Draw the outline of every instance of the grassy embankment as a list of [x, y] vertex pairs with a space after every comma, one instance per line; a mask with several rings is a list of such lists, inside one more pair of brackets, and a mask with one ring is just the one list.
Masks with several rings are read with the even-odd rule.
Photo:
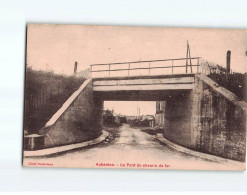
[[226, 73], [226, 68], [220, 65], [206, 60], [202, 60], [201, 65], [207, 70], [208, 74], [209, 77], [221, 86], [224, 87], [233, 93], [241, 100], [247, 101], [247, 88], [246, 84], [247, 82], [247, 73], [242, 73], [230, 71], [230, 73], [228, 76], [228, 80], [227, 82]]

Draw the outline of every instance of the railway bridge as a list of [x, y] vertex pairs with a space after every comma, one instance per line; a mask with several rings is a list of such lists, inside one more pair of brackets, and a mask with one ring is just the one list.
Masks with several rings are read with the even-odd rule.
[[[217, 143], [210, 144], [207, 139], [214, 131], [226, 128], [229, 123], [229, 109], [234, 117], [243, 119], [246, 115], [247, 106], [243, 101], [239, 101], [235, 95], [226, 89], [217, 85], [215, 82], [202, 73], [202, 68], [200, 65], [200, 57], [194, 58], [185, 58], [145, 61], [141, 61], [101, 64], [95, 64], [91, 65], [91, 71], [92, 77], [84, 82], [81, 86], [63, 105], [52, 117], [40, 131], [41, 134], [45, 135], [45, 147], [50, 147], [80, 142], [89, 140], [101, 135], [102, 131], [102, 117], [104, 101], [166, 101], [165, 116], [165, 122], [163, 136], [169, 140], [187, 148], [231, 159], [243, 161], [245, 158], [245, 148], [243, 149], [226, 141], [223, 145], [225, 151], [228, 147], [235, 147], [233, 152], [222, 152], [222, 147], [220, 153]], [[245, 126], [242, 129], [236, 130], [245, 132]], [[245, 142], [245, 139], [240, 141]]]

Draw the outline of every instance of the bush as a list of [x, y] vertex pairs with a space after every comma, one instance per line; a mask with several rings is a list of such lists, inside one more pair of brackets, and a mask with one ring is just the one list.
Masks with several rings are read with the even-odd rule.
[[115, 123], [115, 118], [112, 112], [113, 111], [107, 110], [106, 109], [103, 113], [103, 124], [106, 125], [111, 125]]
[[247, 79], [247, 73], [239, 73], [230, 71], [230, 73], [228, 76], [228, 81], [227, 83], [226, 74], [226, 68], [212, 62], [209, 62], [205, 60], [204, 59], [201, 63], [202, 67], [207, 71], [203, 71], [204, 73], [206, 72], [208, 76], [209, 77], [221, 86], [227, 89], [236, 95], [241, 100], [247, 101], [247, 95], [246, 97], [247, 91], [246, 85]]

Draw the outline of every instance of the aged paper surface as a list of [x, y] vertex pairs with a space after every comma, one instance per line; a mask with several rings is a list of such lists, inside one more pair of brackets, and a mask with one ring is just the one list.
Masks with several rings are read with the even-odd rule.
[[158, 169], [222, 170], [246, 170], [246, 111], [247, 34], [247, 30], [227, 29], [204, 29], [147, 27], [106, 26], [28, 24], [27, 29], [27, 36], [24, 125], [23, 150], [23, 165], [31, 167], [111, 168]]

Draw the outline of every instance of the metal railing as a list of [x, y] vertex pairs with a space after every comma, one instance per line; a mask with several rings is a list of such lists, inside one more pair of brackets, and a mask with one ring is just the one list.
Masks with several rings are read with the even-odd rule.
[[[91, 67], [91, 73], [93, 78], [104, 77], [110, 77], [115, 76], [110, 73], [116, 72], [123, 71], [127, 72], [127, 75], [122, 75], [118, 77], [125, 76], [123, 77], [130, 76], [130, 71], [144, 70], [148, 70], [148, 72], [144, 75], [154, 75], [150, 73], [153, 70], [166, 69], [170, 69], [171, 71], [170, 73], [166, 72], [165, 74], [170, 74], [174, 74], [174, 70], [178, 68], [182, 69], [184, 68], [180, 74], [185, 74], [190, 73], [188, 74], [195, 73], [200, 73], [200, 58], [202, 57], [195, 57], [191, 58], [184, 58], [170, 59], [158, 60], [142, 61], [122, 62], [116, 63], [98, 64], [94, 64], [90, 65]], [[108, 73], [102, 76], [98, 76], [92, 75], [95, 73]], [[140, 64], [144, 64], [148, 65], [145, 67], [141, 65], [141, 67], [133, 67], [133, 65]], [[158, 63], [163, 63], [161, 62], [167, 63], [168, 61], [169, 65], [162, 64], [157, 66], [152, 66]], [[180, 61], [185, 62], [179, 65], [175, 65], [175, 62], [182, 62]], [[113, 68], [117, 66], [118, 65], [122, 66], [120, 67], [122, 68]], [[193, 66], [192, 61], [196, 61]], [[101, 67], [105, 67], [102, 70]], [[160, 75], [164, 75], [164, 74], [160, 74]], [[137, 76], [139, 75], [134, 75]]]

